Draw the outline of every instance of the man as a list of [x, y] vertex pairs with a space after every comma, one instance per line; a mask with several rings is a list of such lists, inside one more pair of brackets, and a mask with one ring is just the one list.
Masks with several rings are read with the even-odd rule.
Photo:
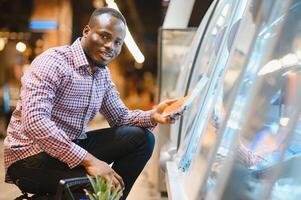
[[[163, 110], [175, 100], [168, 100], [160, 104], [154, 109], [146, 112], [139, 110], [128, 110], [120, 99], [111, 80], [107, 64], [120, 53], [126, 33], [126, 22], [124, 18], [118, 11], [108, 8], [102, 8], [94, 11], [90, 18], [89, 22], [83, 30], [83, 37], [78, 39], [70, 46], [64, 46], [50, 49], [43, 53], [34, 60], [22, 79], [21, 97], [11, 119], [4, 144], [4, 159], [6, 171], [6, 181], [15, 183], [23, 191], [36, 194], [55, 194], [59, 180], [68, 178], [85, 176], [89, 174], [93, 176], [100, 175], [106, 178], [112, 176], [115, 186], [119, 185], [124, 189], [122, 198], [125, 199], [130, 191], [132, 186], [151, 155], [154, 147], [154, 136], [150, 129], [158, 123], [166, 124], [171, 123], [181, 114], [182, 110], [174, 115], [163, 115]], [[85, 127], [98, 111], [104, 115], [112, 128], [92, 131], [85, 133]], [[108, 164], [113, 163], [112, 168]]]

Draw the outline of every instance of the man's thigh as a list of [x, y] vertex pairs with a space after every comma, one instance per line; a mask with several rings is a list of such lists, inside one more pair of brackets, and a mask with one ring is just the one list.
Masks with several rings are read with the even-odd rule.
[[64, 163], [55, 158], [52, 157], [45, 153], [39, 153], [39, 154], [32, 156], [22, 160], [16, 162], [9, 168], [8, 172], [11, 177], [21, 190], [27, 192], [35, 194], [44, 194], [46, 193], [55, 194], [57, 189], [58, 183], [62, 179], [87, 176], [84, 167], [80, 166], [71, 169]]
[[[78, 166], [72, 169], [69, 168], [68, 165], [49, 155], [43, 152], [14, 163], [8, 170], [9, 174], [18, 185], [20, 189], [26, 192], [37, 194], [49, 193], [53, 194], [56, 192], [58, 184], [61, 179], [80, 177], [86, 176], [87, 172], [83, 166]], [[135, 151], [140, 144], [147, 139], [148, 135], [153, 135], [147, 130], [142, 128], [125, 126], [123, 127], [118, 127], [96, 130], [87, 133], [88, 138], [83, 140], [75, 140], [74, 142], [76, 143], [93, 155], [99, 159], [109, 163], [119, 160], [131, 153]]]
[[77, 143], [86, 150], [93, 155], [99, 159], [104, 161], [110, 164], [117, 160], [121, 159], [131, 153], [137, 150], [137, 146], [138, 147], [146, 140], [148, 140], [149, 135], [152, 135], [151, 131], [143, 128], [127, 126], [122, 126], [120, 127], [116, 127], [96, 130], [88, 132], [87, 133], [88, 138], [84, 140], [78, 140]]

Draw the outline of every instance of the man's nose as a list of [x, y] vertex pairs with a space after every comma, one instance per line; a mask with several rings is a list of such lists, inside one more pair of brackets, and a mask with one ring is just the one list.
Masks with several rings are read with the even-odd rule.
[[113, 41], [108, 41], [103, 45], [107, 48], [108, 48], [112, 49], [113, 47]]

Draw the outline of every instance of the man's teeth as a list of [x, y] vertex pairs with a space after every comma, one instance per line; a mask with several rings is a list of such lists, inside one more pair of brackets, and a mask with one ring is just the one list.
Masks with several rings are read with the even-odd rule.
[[108, 57], [110, 56], [110, 55], [104, 52], [103, 53], [104, 55]]

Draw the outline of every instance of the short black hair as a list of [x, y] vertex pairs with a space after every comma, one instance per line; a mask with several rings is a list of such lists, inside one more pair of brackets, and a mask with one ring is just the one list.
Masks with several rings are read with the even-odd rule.
[[102, 14], [107, 13], [119, 19], [126, 25], [126, 21], [123, 15], [117, 10], [112, 8], [106, 7], [101, 7], [103, 8], [99, 8], [95, 10], [94, 11], [91, 15], [89, 21], [89, 23], [87, 24], [91, 25], [92, 23], [93, 18]]

